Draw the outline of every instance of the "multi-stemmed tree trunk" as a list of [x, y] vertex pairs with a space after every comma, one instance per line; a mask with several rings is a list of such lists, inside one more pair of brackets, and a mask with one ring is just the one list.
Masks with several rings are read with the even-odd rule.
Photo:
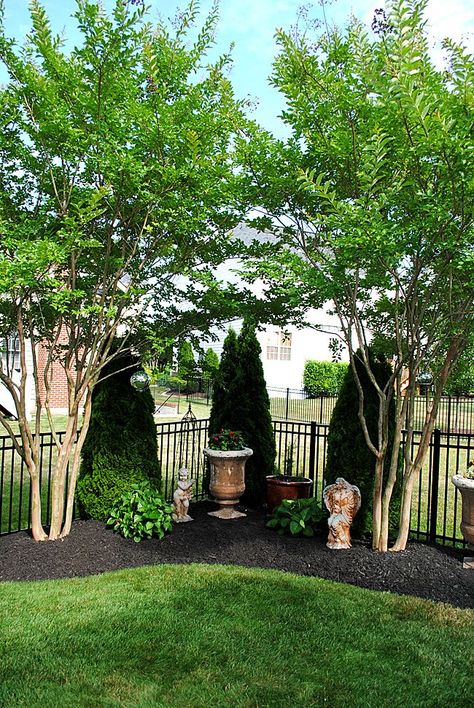
[[[340, 388], [338, 398], [331, 417], [328, 432], [326, 463], [324, 476], [326, 483], [333, 483], [337, 477], [342, 476], [360, 488], [362, 500], [361, 507], [353, 522], [353, 531], [366, 534], [372, 533], [374, 492], [376, 499], [380, 498], [380, 484], [374, 489], [374, 472], [376, 458], [368, 446], [363, 432], [358, 413], [359, 407], [359, 394], [354, 380], [353, 367], [349, 367]], [[362, 386], [364, 397], [363, 417], [366, 422], [371, 440], [377, 440], [379, 412], [379, 396], [365, 373], [361, 360], [360, 352], [355, 353], [355, 364], [359, 380]], [[392, 376], [392, 369], [383, 356], [376, 356], [369, 350], [369, 361], [379, 386], [383, 389]], [[384, 481], [387, 479], [390, 463], [390, 456], [394, 441], [395, 419], [395, 401], [393, 397], [389, 403], [388, 434], [388, 446], [384, 461]], [[390, 525], [392, 533], [396, 526], [397, 516], [395, 505], [391, 505]], [[401, 484], [399, 483], [397, 493], [399, 510]], [[380, 513], [377, 508], [378, 526], [381, 522]]]

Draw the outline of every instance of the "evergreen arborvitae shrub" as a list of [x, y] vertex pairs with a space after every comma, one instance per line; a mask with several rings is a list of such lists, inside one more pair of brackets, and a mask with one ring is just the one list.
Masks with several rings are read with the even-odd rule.
[[255, 328], [250, 321], [245, 320], [238, 339], [238, 347], [239, 363], [230, 387], [230, 404], [232, 408], [232, 427], [242, 432], [246, 445], [253, 449], [253, 456], [246, 461], [245, 490], [242, 501], [252, 507], [258, 507], [264, 505], [266, 494], [266, 476], [274, 473], [276, 449], [268, 395], [261, 358], [261, 348], [255, 333]]
[[190, 342], [184, 340], [179, 347], [178, 356], [178, 376], [186, 381], [188, 381], [195, 378], [197, 368], [192, 346]]
[[216, 352], [209, 348], [207, 350], [203, 359], [202, 369], [202, 373], [203, 379], [207, 382], [213, 383], [217, 374], [219, 367], [219, 358]]
[[158, 490], [162, 484], [157, 452], [156, 428], [153, 417], [154, 403], [150, 390], [138, 392], [130, 384], [130, 375], [140, 367], [125, 368], [137, 362], [130, 355], [120, 355], [104, 368], [102, 375], [93, 392], [91, 420], [82, 452], [82, 460], [77, 489], [77, 495], [81, 512], [85, 516], [106, 522], [112, 508], [123, 494], [144, 480], [149, 480]]
[[232, 421], [232, 410], [233, 406], [230, 397], [230, 387], [236, 375], [239, 361], [237, 338], [236, 332], [231, 328], [228, 333], [224, 341], [222, 354], [217, 372], [214, 379], [212, 401], [209, 422], [209, 433], [213, 434], [218, 432], [222, 429], [235, 427]]
[[253, 450], [253, 456], [246, 461], [245, 476], [245, 491], [241, 501], [253, 507], [263, 506], [266, 495], [266, 476], [274, 473], [276, 449], [270, 412], [270, 404], [263, 372], [261, 357], [261, 349], [255, 333], [255, 328], [250, 321], [244, 321], [238, 340], [232, 328], [226, 337], [217, 375], [215, 380], [209, 424], [210, 435], [224, 429], [233, 429], [241, 432], [246, 445]]
[[[330, 422], [328, 433], [325, 484], [334, 483], [337, 477], [343, 477], [349, 482], [358, 486], [362, 497], [362, 505], [353, 522], [352, 531], [361, 535], [370, 534], [372, 530], [373, 492], [375, 477], [375, 456], [368, 448], [358, 416], [359, 396], [351, 366], [348, 366]], [[356, 366], [364, 393], [364, 413], [371, 439], [377, 444], [377, 433], [379, 400], [375, 388], [369, 379], [364, 367], [356, 355]], [[391, 375], [390, 366], [383, 357], [376, 358], [369, 352], [372, 370], [379, 385], [383, 388]], [[390, 517], [390, 528], [392, 532], [397, 529], [399, 518], [401, 491], [401, 469], [400, 464], [392, 499]], [[388, 475], [395, 424], [395, 401], [392, 400], [389, 413], [389, 443], [384, 474], [384, 483]]]

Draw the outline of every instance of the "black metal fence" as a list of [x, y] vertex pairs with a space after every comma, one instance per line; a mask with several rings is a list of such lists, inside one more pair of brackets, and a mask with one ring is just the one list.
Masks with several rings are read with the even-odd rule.
[[[433, 434], [428, 455], [415, 486], [411, 520], [411, 535], [416, 538], [446, 545], [464, 545], [459, 527], [461, 516], [461, 498], [451, 481], [451, 476], [466, 469], [468, 461], [474, 458], [474, 434], [441, 432], [438, 428]], [[203, 498], [206, 494], [205, 478], [206, 468], [202, 451], [208, 439], [208, 419], [194, 421], [161, 423], [157, 425], [158, 455], [166, 498], [170, 499], [176, 486], [177, 472], [183, 466], [187, 467], [196, 481], [196, 498]], [[276, 467], [282, 472], [305, 475], [314, 481], [314, 495], [321, 498], [323, 488], [328, 426], [314, 422], [274, 421], [274, 428], [277, 451]], [[0, 440], [0, 533], [5, 534], [29, 528], [31, 519], [30, 496], [30, 481], [23, 461], [16, 451], [9, 437], [4, 435]], [[41, 433], [42, 491], [43, 524], [48, 525], [50, 520], [50, 494], [51, 474], [57, 452], [51, 433]], [[419, 442], [420, 434], [416, 433], [412, 443], [414, 449]]]
[[155, 383], [150, 386], [150, 390], [155, 402], [155, 415], [163, 415], [178, 416], [183, 414], [190, 403], [199, 410], [200, 415], [208, 415], [212, 399], [212, 385], [210, 381], [201, 379], [191, 380], [185, 383], [171, 379], [168, 377], [162, 381]]
[[[304, 389], [279, 388], [269, 388], [270, 404], [271, 415], [274, 420], [288, 420], [309, 422], [315, 421], [321, 424], [329, 424], [334, 407], [337, 400], [336, 396], [319, 397], [315, 398], [308, 396]], [[437, 427], [445, 432], [456, 433], [474, 433], [474, 397], [464, 397], [442, 396], [437, 417]], [[431, 396], [420, 396], [415, 397], [414, 418], [414, 428], [420, 430], [423, 426], [427, 409], [432, 400]]]

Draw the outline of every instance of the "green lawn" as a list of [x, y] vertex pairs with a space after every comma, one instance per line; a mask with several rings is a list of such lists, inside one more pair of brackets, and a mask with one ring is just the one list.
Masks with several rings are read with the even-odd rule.
[[4, 583], [0, 585], [0, 621], [3, 655], [0, 664], [0, 705], [37, 707], [61, 706], [157, 706], [190, 708], [196, 706], [352, 706], [369, 707], [464, 706], [472, 699], [472, 645], [474, 633], [474, 612], [412, 598], [371, 591], [332, 582], [273, 571], [200, 565], [147, 567], [86, 578], [33, 583]]

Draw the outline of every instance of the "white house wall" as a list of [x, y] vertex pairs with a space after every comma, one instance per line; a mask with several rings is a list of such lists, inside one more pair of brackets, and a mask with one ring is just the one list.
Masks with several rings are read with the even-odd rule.
[[329, 346], [330, 340], [334, 335], [308, 328], [299, 330], [292, 327], [284, 328], [291, 336], [291, 360], [269, 359], [267, 352], [267, 339], [268, 333], [279, 329], [268, 325], [264, 332], [259, 332], [258, 337], [262, 350], [262, 361], [266, 383], [270, 395], [277, 395], [278, 391], [270, 390], [283, 388], [298, 389], [303, 388], [303, 378], [306, 361], [313, 359], [323, 361], [331, 361], [332, 357]]
[[[35, 400], [33, 374], [33, 364], [31, 344], [27, 340], [25, 355], [27, 368], [26, 391], [26, 413], [27, 419], [31, 419], [35, 406]], [[17, 417], [17, 413], [13, 399], [10, 393], [4, 384], [0, 383], [0, 405], [12, 415]], [[19, 368], [12, 371], [12, 378], [15, 384], [19, 385], [21, 378], [21, 372]]]
[[[281, 328], [270, 325], [265, 326], [262, 330], [257, 331], [257, 338], [260, 344], [262, 352], [261, 357], [265, 379], [270, 396], [276, 397], [281, 393], [281, 389], [303, 389], [303, 379], [305, 363], [309, 360], [332, 361], [332, 355], [329, 345], [331, 340], [339, 330], [336, 320], [321, 310], [308, 312], [308, 322], [325, 328], [329, 331], [318, 331], [309, 326], [303, 329], [298, 329], [292, 326], [285, 327], [284, 331], [291, 335], [291, 351], [289, 360], [281, 359], [279, 350], [277, 359], [268, 359], [268, 343], [274, 340], [276, 335], [281, 333]], [[239, 334], [243, 320], [238, 320], [220, 330], [213, 330], [218, 339], [211, 343], [202, 346], [213, 349], [220, 357], [222, 353], [223, 343], [230, 325]], [[342, 356], [342, 361], [349, 361], [345, 350]]]

